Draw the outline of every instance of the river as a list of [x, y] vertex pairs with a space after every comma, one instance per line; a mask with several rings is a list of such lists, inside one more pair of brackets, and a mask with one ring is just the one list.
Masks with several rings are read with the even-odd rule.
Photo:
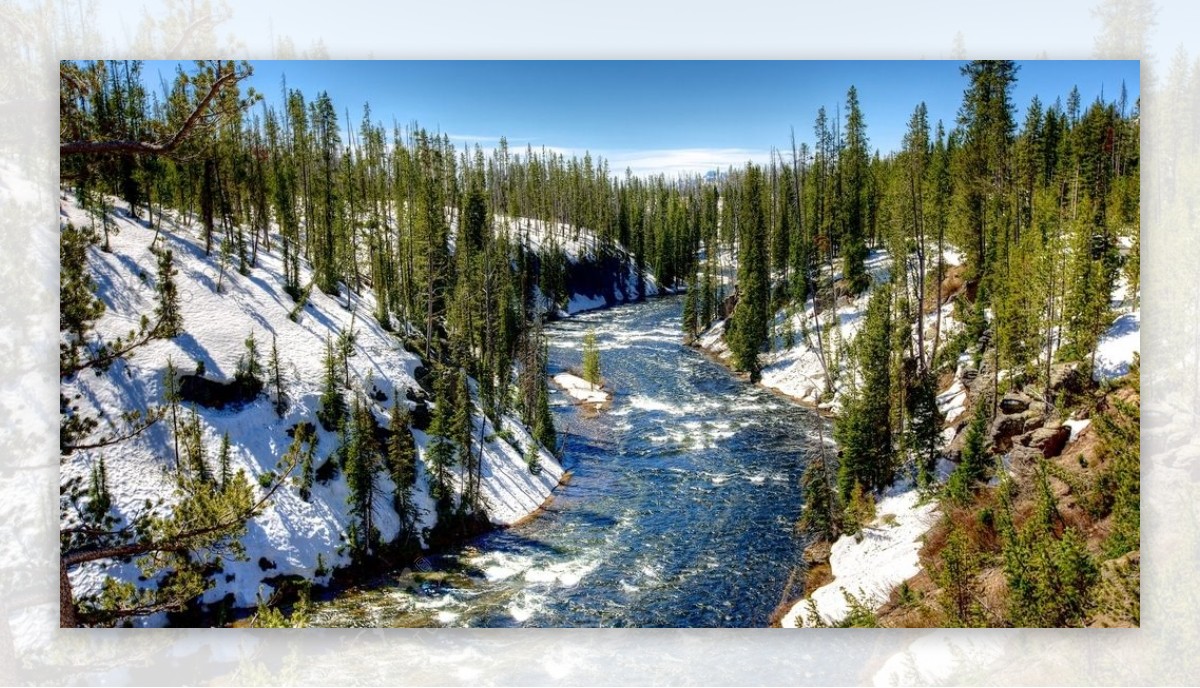
[[453, 552], [419, 562], [419, 566], [316, 605], [311, 622], [324, 626], [750, 627], [767, 625], [799, 563], [801, 544], [792, 530], [800, 511], [799, 479], [809, 453], [817, 451], [816, 414], [733, 376], [724, 367], [680, 343], [681, 296], [579, 315], [549, 326], [550, 374], [580, 365], [583, 336], [594, 328], [600, 344], [603, 376], [616, 395], [610, 410], [595, 416], [583, 412], [557, 390], [551, 395], [558, 429], [565, 438], [563, 465], [574, 474], [544, 511], [518, 525], [481, 536]]

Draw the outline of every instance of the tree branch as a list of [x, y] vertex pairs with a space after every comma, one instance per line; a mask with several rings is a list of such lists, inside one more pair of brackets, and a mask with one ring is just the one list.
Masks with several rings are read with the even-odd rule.
[[247, 77], [248, 73], [239, 73], [235, 68], [231, 71], [215, 80], [209, 90], [189, 115], [178, 131], [167, 141], [159, 143], [126, 140], [108, 141], [93, 141], [83, 140], [64, 143], [60, 144], [60, 156], [80, 154], [87, 155], [115, 154], [120, 155], [165, 155], [170, 153], [185, 141], [191, 131], [202, 118], [207, 107], [222, 89]]

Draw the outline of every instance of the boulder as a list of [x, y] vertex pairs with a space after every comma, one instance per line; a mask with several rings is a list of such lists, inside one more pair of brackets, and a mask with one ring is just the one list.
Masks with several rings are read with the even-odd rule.
[[432, 418], [432, 414], [428, 405], [428, 396], [424, 389], [418, 388], [416, 389], [408, 388], [405, 394], [406, 398], [414, 404], [411, 415], [411, 420], [412, 426], [420, 430], [425, 431], [429, 428]]
[[994, 451], [999, 452], [1008, 451], [1013, 445], [1013, 438], [1025, 432], [1025, 418], [1020, 415], [1001, 415], [996, 417], [991, 426], [990, 441]]
[[999, 407], [1002, 413], [1007, 414], [1015, 414], [1022, 413], [1029, 409], [1032, 402], [1032, 398], [1020, 393], [1010, 392], [1000, 400]]
[[1052, 458], [1061, 454], [1070, 437], [1070, 427], [1061, 425], [1057, 425], [1039, 428], [1030, 433], [1027, 446], [1038, 451], [1046, 458]]

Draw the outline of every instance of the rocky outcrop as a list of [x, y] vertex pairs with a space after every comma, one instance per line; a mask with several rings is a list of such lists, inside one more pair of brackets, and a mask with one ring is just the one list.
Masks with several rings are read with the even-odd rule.
[[1068, 442], [1071, 434], [1069, 426], [1055, 424], [1037, 429], [1022, 437], [1020, 443], [1024, 446], [1037, 450], [1046, 458], [1052, 458], [1060, 455]]
[[999, 415], [992, 421], [989, 440], [994, 452], [1006, 452], [1013, 446], [1013, 438], [1025, 432], [1025, 418], [1017, 413], [1010, 415]]

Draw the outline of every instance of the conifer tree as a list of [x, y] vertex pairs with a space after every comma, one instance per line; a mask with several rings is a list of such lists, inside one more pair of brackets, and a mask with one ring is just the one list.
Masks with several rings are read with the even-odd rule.
[[845, 136], [845, 147], [839, 158], [839, 169], [842, 179], [841, 213], [845, 223], [845, 232], [842, 244], [843, 272], [851, 294], [858, 294], [866, 290], [870, 280], [865, 269], [865, 263], [868, 253], [866, 244], [867, 224], [867, 191], [869, 183], [868, 141], [865, 132], [866, 124], [859, 106], [856, 88], [851, 86], [846, 97], [847, 110]]
[[534, 436], [541, 445], [552, 451], [557, 448], [557, 435], [554, 425], [552, 413], [549, 406], [547, 384], [543, 378], [538, 388], [535, 411], [535, 419], [533, 429]]
[[112, 500], [108, 484], [105, 460], [102, 455], [93, 466], [89, 478], [89, 485], [87, 493], [88, 499], [84, 513], [91, 523], [103, 526], [105, 523], [112, 505]]
[[819, 538], [832, 541], [839, 536], [842, 520], [840, 502], [833, 480], [832, 470], [825, 461], [823, 449], [809, 459], [801, 478], [801, 487], [803, 498], [803, 506], [800, 520], [798, 524], [801, 529]]
[[686, 283], [686, 292], [681, 319], [685, 343], [695, 338], [699, 329], [699, 308], [698, 304], [700, 300], [697, 281], [694, 274], [690, 274]]
[[244, 343], [245, 351], [238, 361], [234, 377], [236, 382], [245, 390], [252, 395], [257, 395], [263, 385], [263, 368], [257, 342], [252, 329]]
[[298, 474], [295, 479], [300, 497], [307, 502], [311, 497], [311, 492], [315, 477], [313, 464], [316, 446], [318, 440], [310, 423], [305, 422], [296, 425], [292, 434], [293, 440], [284, 459], [284, 464], [293, 464], [298, 465]]
[[1005, 210], [1012, 178], [1010, 170], [1014, 123], [1011, 93], [1018, 68], [1012, 61], [974, 61], [962, 67], [962, 74], [971, 79], [957, 117], [963, 140], [961, 148], [955, 156], [955, 184], [958, 245], [964, 250], [969, 279], [980, 280], [986, 274], [995, 255], [997, 237], [1004, 233]]
[[863, 326], [855, 341], [855, 361], [863, 383], [848, 394], [841, 417], [836, 421], [834, 435], [841, 448], [841, 460], [838, 470], [838, 486], [843, 500], [848, 500], [856, 483], [869, 490], [882, 490], [891, 484], [894, 477], [890, 362], [891, 316], [891, 288], [882, 284], [870, 297]]
[[594, 329], [589, 329], [585, 335], [583, 341], [583, 351], [582, 370], [584, 379], [590, 383], [593, 388], [601, 383], [600, 363], [600, 354], [596, 336]]
[[478, 505], [478, 492], [475, 484], [476, 468], [472, 448], [472, 432], [473, 428], [472, 415], [473, 404], [465, 371], [459, 368], [454, 375], [454, 396], [456, 403], [451, 420], [450, 430], [456, 449], [456, 457], [455, 462], [465, 474], [461, 483], [463, 487], [462, 499], [459, 505], [460, 509], [476, 512]]
[[348, 501], [356, 520], [356, 538], [351, 542], [358, 556], [371, 556], [378, 540], [378, 531], [375, 525], [374, 500], [377, 489], [376, 483], [380, 460], [380, 451], [375, 435], [375, 419], [368, 403], [360, 395], [355, 398], [348, 423], [349, 429], [344, 459], [345, 478], [349, 489]]
[[952, 520], [950, 534], [938, 557], [938, 564], [932, 574], [939, 587], [938, 602], [950, 625], [962, 627], [976, 626], [982, 613], [980, 601], [981, 591], [977, 578], [980, 568], [980, 555], [972, 547], [970, 542], [959, 527]]
[[449, 514], [453, 508], [450, 472], [454, 461], [453, 428], [453, 419], [456, 411], [455, 384], [448, 369], [441, 369], [436, 373], [435, 392], [435, 407], [429, 428], [430, 442], [428, 451], [431, 474], [430, 495], [436, 503], [440, 520], [443, 516]]
[[79, 350], [84, 345], [88, 332], [105, 311], [104, 303], [96, 295], [96, 285], [87, 267], [87, 248], [94, 242], [95, 234], [86, 228], [78, 228], [69, 222], [61, 228], [60, 239], [60, 330], [66, 334], [66, 342], [60, 344], [60, 373], [66, 375], [81, 363]]
[[327, 337], [326, 355], [323, 360], [324, 364], [324, 377], [322, 394], [319, 401], [320, 406], [316, 415], [323, 428], [328, 431], [338, 430], [347, 414], [347, 406], [338, 381], [337, 363], [333, 348], [332, 341]]
[[184, 454], [188, 473], [187, 477], [203, 484], [209, 485], [213, 483], [212, 475], [206, 463], [203, 428], [199, 417], [193, 408], [189, 419], [184, 424]]
[[1060, 627], [1079, 626], [1085, 621], [1091, 602], [1092, 591], [1099, 579], [1099, 571], [1079, 531], [1071, 526], [1064, 527], [1049, 485], [1046, 465], [1043, 460], [1036, 469], [1036, 509], [1020, 527], [1014, 521], [1011, 480], [1004, 478], [1001, 487], [1001, 507], [998, 513], [998, 529], [1001, 534], [1004, 569], [1009, 590], [1008, 621], [1016, 627]]
[[767, 235], [762, 206], [763, 174], [760, 167], [748, 165], [745, 176], [739, 240], [741, 245], [738, 262], [738, 301], [733, 313], [727, 334], [735, 368], [749, 373], [752, 382], [757, 382], [760, 374], [758, 355], [767, 340], [769, 317], [769, 257], [766, 249]]
[[230, 468], [231, 452], [231, 443], [229, 434], [227, 432], [222, 434], [222, 440], [219, 451], [218, 463], [219, 467], [219, 485], [221, 489], [225, 489], [229, 482], [232, 476]]
[[180, 470], [180, 451], [179, 447], [180, 431], [178, 412], [181, 395], [180, 385], [177, 372], [171, 357], [168, 357], [166, 370], [164, 374], [164, 397], [170, 408], [172, 427], [172, 436], [174, 451], [174, 463], [177, 474]]
[[393, 404], [390, 415], [390, 426], [391, 434], [387, 448], [387, 464], [389, 473], [396, 488], [393, 499], [393, 507], [400, 518], [402, 536], [406, 541], [413, 536], [418, 513], [414, 501], [413, 491], [416, 481], [416, 446], [409, 426], [410, 420], [408, 413], [397, 400]]
[[927, 487], [932, 484], [942, 438], [941, 431], [943, 416], [937, 405], [936, 379], [931, 371], [927, 370], [923, 373], [917, 372], [906, 398], [909, 407], [908, 411], [907, 446], [911, 448], [915, 460], [917, 484], [922, 487]]
[[277, 338], [273, 333], [271, 351], [269, 363], [269, 370], [271, 385], [274, 392], [273, 407], [278, 418], [283, 418], [287, 410], [289, 402], [277, 346]]
[[157, 323], [155, 333], [159, 337], [172, 338], [182, 333], [183, 329], [183, 319], [180, 310], [178, 293], [174, 278], [177, 272], [173, 265], [173, 252], [168, 249], [160, 252], [158, 258], [158, 271], [156, 289], [158, 296], [158, 302], [156, 308]]

